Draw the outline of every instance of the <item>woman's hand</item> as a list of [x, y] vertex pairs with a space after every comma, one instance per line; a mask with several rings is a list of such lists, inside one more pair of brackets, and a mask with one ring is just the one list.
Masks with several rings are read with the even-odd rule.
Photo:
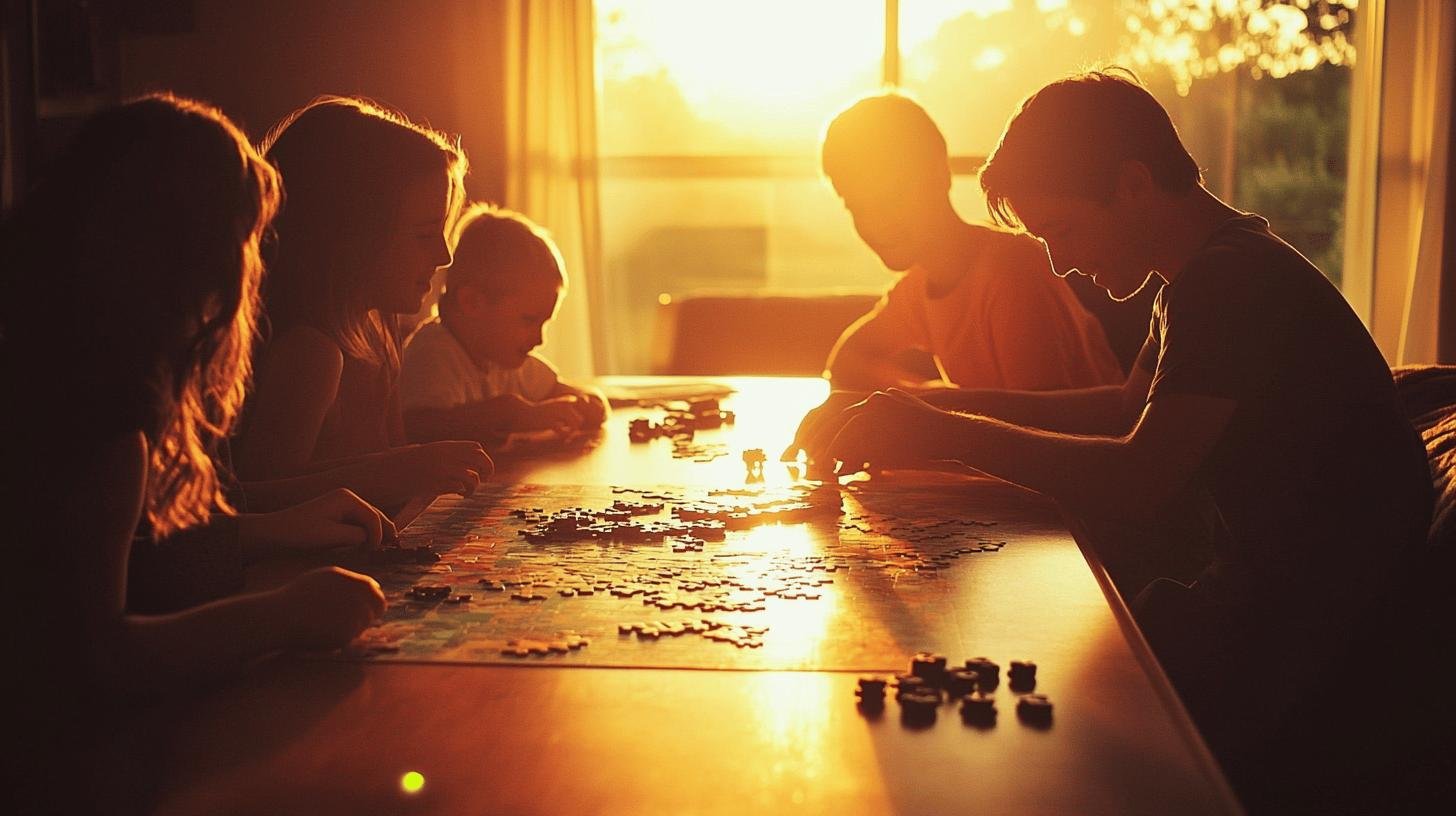
[[276, 512], [261, 514], [246, 514], [239, 517], [238, 533], [244, 553], [255, 556], [288, 551], [309, 552], [345, 547], [378, 548], [383, 541], [392, 540], [396, 533], [393, 523], [380, 511], [347, 489], [338, 488], [297, 506]]
[[478, 441], [440, 441], [394, 449], [385, 454], [394, 480], [401, 491], [407, 496], [437, 495], [444, 493], [456, 493], [467, 497], [494, 472], [494, 464]]
[[343, 646], [381, 617], [386, 609], [386, 601], [378, 584], [371, 577], [337, 567], [328, 567], [307, 572], [272, 592], [279, 618], [278, 625], [286, 648], [303, 649], [328, 649]]

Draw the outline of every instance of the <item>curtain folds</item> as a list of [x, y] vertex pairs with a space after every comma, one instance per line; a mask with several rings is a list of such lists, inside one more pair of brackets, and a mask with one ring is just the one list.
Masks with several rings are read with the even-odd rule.
[[599, 189], [593, 6], [591, 0], [508, 0], [506, 11], [505, 55], [506, 205], [522, 212], [551, 231], [561, 249], [569, 280], [567, 295], [555, 320], [549, 325], [543, 353], [569, 378], [582, 379], [610, 371], [604, 292]]
[[1456, 4], [1444, 0], [1362, 3], [1361, 13], [1379, 16], [1382, 46], [1377, 58], [1381, 74], [1378, 113], [1378, 166], [1375, 183], [1371, 307], [1368, 315], [1371, 332], [1392, 365], [1436, 363], [1443, 321], [1456, 320], [1456, 304], [1441, 304], [1442, 279], [1456, 270], [1442, 270], [1445, 245], [1456, 237], [1446, 233], [1445, 215], [1449, 185], [1449, 141], [1452, 121], [1453, 68], [1456, 64]]
[[1447, 200], [1453, 93], [1453, 67], [1456, 63], [1456, 4], [1448, 2], [1422, 2], [1415, 53], [1417, 68], [1412, 93], [1412, 155], [1421, 159], [1426, 171], [1410, 189], [1415, 217], [1411, 221], [1410, 235], [1412, 264], [1402, 318], [1397, 360], [1401, 364], [1437, 362], [1442, 311], [1446, 320], [1456, 319], [1456, 304], [1446, 304], [1443, 311], [1440, 297], [1443, 274], [1456, 274], [1456, 270], [1443, 270], [1444, 242], [1456, 240], [1456, 236], [1445, 235], [1445, 208], [1456, 204]]

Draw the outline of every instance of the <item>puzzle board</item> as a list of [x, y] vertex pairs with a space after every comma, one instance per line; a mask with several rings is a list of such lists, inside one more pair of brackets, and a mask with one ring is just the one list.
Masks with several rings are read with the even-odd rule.
[[[1030, 530], [997, 504], [996, 520], [978, 519], [964, 495], [951, 488], [840, 490], [829, 509], [806, 520], [780, 519], [776, 508], [797, 507], [805, 488], [785, 486], [715, 490], [692, 487], [623, 487], [518, 484], [485, 486], [471, 498], [442, 497], [400, 534], [403, 546], [429, 545], [440, 557], [439, 562], [357, 566], [378, 578], [391, 604], [383, 621], [360, 637], [344, 656], [351, 659], [379, 661], [797, 670], [890, 670], [903, 664], [904, 655], [917, 648], [950, 649], [962, 630], [955, 598], [966, 572], [983, 569]], [[730, 525], [720, 542], [673, 536], [644, 541], [601, 540], [529, 541], [522, 531], [541, 531], [550, 519], [604, 512], [616, 503], [633, 508], [638, 526], [671, 526], [685, 507], [723, 519], [723, 514], [759, 516]], [[449, 585], [451, 594], [470, 596], [461, 602], [413, 599], [410, 590], [418, 584]]]

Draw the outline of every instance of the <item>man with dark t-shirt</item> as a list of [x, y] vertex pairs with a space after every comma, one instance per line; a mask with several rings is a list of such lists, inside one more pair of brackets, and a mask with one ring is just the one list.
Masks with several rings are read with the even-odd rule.
[[1050, 84], [1025, 100], [980, 175], [993, 215], [1044, 240], [1055, 272], [1085, 274], [1120, 301], [1155, 278], [1162, 282], [1147, 343], [1125, 385], [1057, 392], [953, 391], [921, 399], [899, 391], [881, 392], [848, 408], [808, 419], [799, 439], [810, 456], [842, 462], [849, 470], [946, 458], [1053, 496], [1074, 511], [1132, 519], [1193, 495], [1215, 543], [1215, 559], [1193, 585], [1155, 580], [1134, 603], [1136, 618], [1207, 740], [1247, 803], [1267, 805], [1279, 762], [1289, 760], [1292, 716], [1332, 677], [1351, 671], [1349, 637], [1398, 585], [1400, 572], [1422, 547], [1433, 501], [1422, 443], [1399, 409], [1389, 369], [1361, 322], [1321, 272], [1269, 230], [1263, 218], [1234, 210], [1209, 192], [1165, 111], [1136, 81], [1111, 72], [1090, 72]]

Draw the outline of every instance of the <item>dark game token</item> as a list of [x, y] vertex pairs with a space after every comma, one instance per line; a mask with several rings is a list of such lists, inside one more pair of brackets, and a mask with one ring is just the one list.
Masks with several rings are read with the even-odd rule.
[[1009, 681], [1013, 690], [1028, 690], [1036, 687], [1037, 667], [1033, 661], [1018, 661], [1014, 660], [1010, 664], [1008, 672]]
[[918, 652], [912, 657], [910, 669], [912, 674], [921, 678], [928, 683], [939, 686], [943, 682], [947, 660], [945, 656], [926, 652]]
[[883, 677], [867, 676], [859, 678], [855, 694], [858, 699], [857, 706], [862, 712], [877, 715], [883, 708], [885, 704], [885, 693], [887, 682]]
[[886, 678], [875, 676], [867, 676], [858, 678], [858, 687], [855, 693], [862, 698], [867, 699], [872, 697], [882, 699], [885, 695], [887, 683]]
[[979, 676], [976, 672], [964, 669], [945, 671], [944, 680], [944, 686], [948, 694], [954, 697], [962, 697], [976, 690]]
[[997, 715], [994, 696], [981, 692], [973, 692], [961, 697], [961, 712], [963, 719], [972, 724], [987, 725], [995, 722]]
[[999, 665], [985, 657], [973, 657], [965, 661], [964, 665], [965, 669], [976, 672], [978, 676], [978, 687], [983, 690], [994, 690], [999, 683]]
[[1018, 718], [1029, 724], [1041, 726], [1049, 726], [1052, 720], [1053, 705], [1045, 695], [1039, 694], [1028, 694], [1021, 697], [1017, 705]]
[[897, 698], [906, 694], [913, 693], [935, 691], [934, 687], [922, 678], [911, 674], [900, 674], [895, 677], [896, 694]]
[[908, 725], [915, 726], [925, 726], [934, 722], [941, 700], [939, 694], [931, 691], [918, 691], [905, 694], [898, 698], [901, 708], [903, 722]]
[[473, 597], [469, 594], [455, 594], [446, 599], [446, 603], [459, 604], [470, 602]]

